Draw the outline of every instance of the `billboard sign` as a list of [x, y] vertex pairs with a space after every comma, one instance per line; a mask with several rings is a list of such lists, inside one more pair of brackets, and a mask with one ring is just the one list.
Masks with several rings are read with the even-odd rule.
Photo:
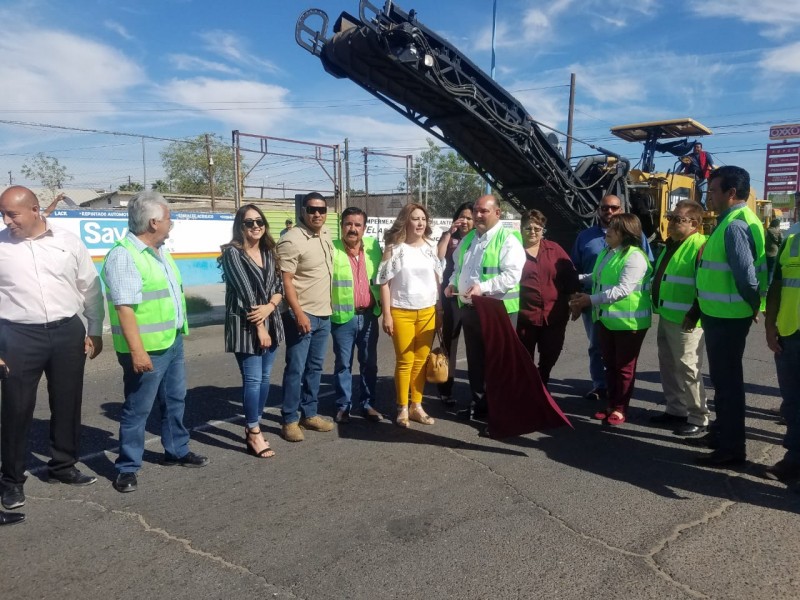
[[775, 125], [770, 127], [769, 138], [775, 140], [785, 139], [800, 138], [800, 124], [785, 124], [780, 125]]
[[770, 200], [770, 194], [800, 191], [800, 142], [784, 142], [780, 143], [768, 144], [767, 149], [765, 176], [765, 186], [764, 197]]

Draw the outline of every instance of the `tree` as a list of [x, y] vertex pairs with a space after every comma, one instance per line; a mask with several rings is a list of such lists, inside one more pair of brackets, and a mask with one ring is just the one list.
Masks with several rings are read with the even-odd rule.
[[51, 192], [54, 198], [58, 189], [62, 187], [64, 183], [73, 179], [73, 176], [68, 174], [65, 166], [60, 164], [57, 158], [48, 156], [40, 152], [35, 155], [21, 166], [20, 171], [27, 179], [37, 181]]
[[[483, 194], [485, 182], [466, 161], [457, 153], [451, 150], [444, 150], [435, 144], [432, 139], [427, 139], [428, 149], [416, 157], [410, 183], [413, 198], [418, 201], [420, 188], [422, 189], [422, 201], [424, 205], [427, 196], [428, 209], [433, 217], [449, 218], [460, 204], [469, 201], [473, 201]], [[423, 179], [420, 183], [420, 164]], [[401, 182], [402, 189], [405, 189], [405, 182]]]
[[133, 181], [119, 186], [118, 190], [124, 192], [139, 192], [144, 190], [143, 184]]
[[180, 193], [200, 195], [210, 195], [208, 154], [209, 150], [213, 163], [214, 194], [220, 196], [232, 196], [234, 192], [234, 169], [232, 151], [230, 145], [225, 143], [221, 137], [208, 134], [209, 143], [207, 148], [206, 135], [202, 134], [190, 140], [173, 142], [161, 152], [162, 164], [168, 181], [172, 183], [174, 190]]
[[159, 179], [151, 184], [151, 189], [160, 193], [166, 193], [170, 191], [168, 182]]

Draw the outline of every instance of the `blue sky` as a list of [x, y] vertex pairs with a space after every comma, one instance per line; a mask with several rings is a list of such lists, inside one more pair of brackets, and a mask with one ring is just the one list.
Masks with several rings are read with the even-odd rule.
[[[425, 148], [425, 133], [349, 81], [327, 76], [318, 60], [294, 43], [294, 25], [302, 10], [319, 7], [335, 19], [343, 9], [357, 14], [359, 0], [274, 0], [213, 2], [196, 0], [7, 0], [0, 5], [4, 34], [0, 38], [0, 120], [115, 131], [169, 138], [184, 138], [210, 131], [229, 141], [232, 130], [332, 145], [349, 138], [352, 148], [413, 155]], [[689, 116], [711, 127], [716, 134], [703, 142], [720, 164], [737, 164], [750, 170], [756, 190], [762, 191], [769, 124], [800, 122], [800, 3], [795, 0], [637, 0], [498, 0], [497, 80], [523, 103], [533, 118], [565, 131], [570, 73], [577, 73], [575, 136], [638, 159], [641, 147], [616, 140], [607, 133], [612, 125]], [[58, 157], [74, 177], [71, 185], [109, 188], [143, 176], [141, 140], [0, 123], [0, 176], [24, 183], [18, 165], [37, 151]], [[416, 8], [421, 22], [449, 39], [483, 69], [489, 71], [492, 0], [400, 1], [402, 9]], [[269, 186], [325, 187], [325, 176], [311, 161], [266, 160], [254, 174]], [[390, 191], [402, 177], [402, 160], [373, 156], [370, 168], [370, 191]], [[148, 140], [144, 160], [149, 182], [161, 175], [158, 156], [162, 143]], [[353, 187], [362, 187], [363, 162], [357, 157], [351, 169]], [[675, 159], [661, 159], [656, 166], [669, 169]], [[573, 154], [589, 153], [583, 146], [576, 145]]]

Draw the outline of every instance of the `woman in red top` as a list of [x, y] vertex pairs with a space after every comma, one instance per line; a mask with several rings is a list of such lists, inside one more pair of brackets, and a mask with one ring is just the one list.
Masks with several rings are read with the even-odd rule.
[[539, 210], [526, 210], [521, 217], [521, 232], [527, 260], [523, 270], [520, 285], [520, 308], [517, 327], [518, 336], [534, 359], [537, 345], [539, 350], [539, 372], [544, 385], [548, 384], [550, 373], [560, 354], [564, 343], [566, 326], [569, 319], [569, 296], [580, 289], [577, 272], [567, 253], [556, 243], [544, 239], [546, 218]]

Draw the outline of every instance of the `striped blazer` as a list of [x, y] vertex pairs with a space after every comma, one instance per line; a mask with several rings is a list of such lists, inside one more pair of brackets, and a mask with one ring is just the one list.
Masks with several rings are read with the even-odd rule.
[[[259, 347], [256, 326], [247, 321], [247, 314], [254, 306], [267, 304], [272, 295], [284, 293], [281, 274], [276, 268], [276, 254], [262, 251], [261, 255], [264, 268], [259, 267], [243, 250], [230, 245], [224, 248], [221, 257], [223, 279], [226, 285], [225, 302], [226, 313], [225, 322], [225, 351], [252, 354], [262, 354], [263, 350]], [[276, 308], [267, 319], [267, 329], [272, 340], [273, 346], [284, 341], [285, 337], [280, 313]]]

